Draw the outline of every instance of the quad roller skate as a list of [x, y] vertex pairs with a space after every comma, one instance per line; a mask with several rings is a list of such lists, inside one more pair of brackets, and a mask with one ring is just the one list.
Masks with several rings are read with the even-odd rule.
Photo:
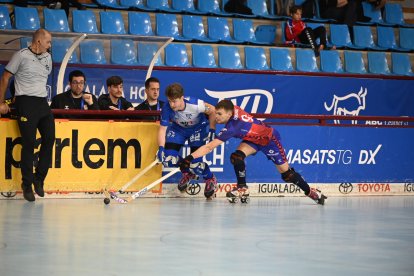
[[217, 180], [215, 176], [214, 175], [210, 178], [205, 180], [205, 184], [204, 195], [206, 198], [206, 199], [211, 200], [212, 198], [216, 196], [217, 186]]
[[317, 203], [317, 204], [324, 205], [324, 202], [327, 197], [321, 193], [321, 191], [317, 189], [313, 188], [311, 188], [309, 195], [308, 193], [308, 197], [309, 197]]
[[249, 203], [250, 199], [249, 198], [249, 191], [247, 186], [243, 186], [245, 187], [236, 187], [232, 189], [232, 191], [227, 192], [226, 196], [230, 203], [238, 203], [239, 201], [242, 203]]
[[198, 176], [190, 172], [185, 172], [187, 173], [183, 173], [181, 178], [179, 182], [177, 187], [180, 192], [185, 192], [186, 189], [191, 180], [198, 180], [199, 178]]

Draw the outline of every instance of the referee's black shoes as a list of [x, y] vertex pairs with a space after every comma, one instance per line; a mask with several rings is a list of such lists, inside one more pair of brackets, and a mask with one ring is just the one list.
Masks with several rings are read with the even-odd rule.
[[34, 189], [37, 195], [41, 197], [44, 197], [44, 188], [43, 190], [44, 183], [43, 181], [38, 179], [35, 177], [33, 184], [34, 185]]
[[31, 202], [35, 201], [35, 197], [33, 192], [31, 184], [30, 186], [23, 185], [23, 184], [21, 185], [24, 199], [30, 202]]

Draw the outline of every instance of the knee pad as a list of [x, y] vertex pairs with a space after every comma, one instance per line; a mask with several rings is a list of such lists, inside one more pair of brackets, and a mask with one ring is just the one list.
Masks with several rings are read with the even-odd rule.
[[194, 174], [197, 175], [203, 175], [206, 168], [206, 164], [203, 162], [197, 162], [190, 164], [190, 166], [189, 171]]
[[178, 151], [177, 151], [173, 149], [167, 149], [164, 151], [165, 157], [165, 161], [164, 159], [163, 165], [166, 167], [176, 167], [180, 158]]
[[230, 159], [231, 163], [235, 166], [238, 164], [243, 163], [244, 165], [244, 160], [246, 156], [243, 151], [237, 150], [231, 154]]

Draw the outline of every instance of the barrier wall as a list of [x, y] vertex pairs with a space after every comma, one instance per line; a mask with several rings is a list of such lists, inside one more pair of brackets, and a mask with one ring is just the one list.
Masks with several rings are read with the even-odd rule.
[[[213, 104], [223, 98], [230, 98], [238, 105], [253, 113], [279, 114], [365, 115], [398, 116], [414, 116], [414, 83], [412, 78], [379, 78], [371, 77], [283, 75], [221, 72], [206, 72], [155, 70], [152, 75], [161, 79], [161, 91], [171, 82], [181, 82], [185, 88], [186, 95], [201, 98]], [[362, 122], [371, 126], [366, 128], [356, 127], [357, 120], [348, 123], [348, 127], [296, 126], [275, 126], [279, 130], [290, 162], [306, 179], [312, 186], [321, 188], [329, 195], [405, 195], [414, 194], [414, 128], [399, 128], [409, 123], [400, 121], [376, 120]], [[151, 124], [127, 122], [112, 123], [104, 122], [80, 122], [60, 121], [57, 127], [61, 156], [61, 167], [56, 168], [56, 152], [47, 183], [47, 190], [62, 192], [84, 192], [67, 195], [80, 196], [99, 192], [104, 183], [110, 182], [119, 187], [135, 175], [143, 165], [151, 162], [156, 150], [156, 124]], [[294, 184], [284, 184], [271, 162], [259, 153], [255, 158], [247, 158], [248, 176], [252, 196], [292, 196], [303, 195]], [[140, 103], [144, 98], [144, 80], [146, 71], [138, 69], [130, 70], [107, 68], [80, 68], [87, 74], [87, 90], [98, 96], [106, 91], [104, 80], [111, 75], [123, 76], [125, 97], [133, 103]], [[234, 171], [227, 160], [240, 141], [232, 140], [206, 157], [218, 178], [220, 185], [218, 196], [223, 196], [235, 183]], [[127, 141], [134, 139], [140, 142], [143, 156], [141, 167], [131, 167], [136, 156], [131, 155], [132, 148], [128, 150], [127, 167], [121, 169], [119, 159], [113, 159], [113, 167], [107, 167], [109, 158], [106, 154], [111, 139]], [[4, 195], [14, 196], [14, 191], [19, 188], [20, 172], [15, 166], [11, 167], [12, 179], [3, 180], [10, 166], [5, 157], [0, 164], [2, 170], [0, 188]], [[1, 130], [0, 151], [5, 152], [11, 144], [18, 143], [17, 133], [13, 121], [1, 120]], [[177, 183], [178, 175], [168, 180], [157, 193], [150, 193], [145, 196], [182, 196], [171, 183]], [[195, 185], [184, 196], [201, 196], [202, 185]], [[12, 147], [13, 164], [19, 160], [19, 145]], [[394, 125], [398, 128], [376, 128], [375, 125]], [[74, 160], [83, 161], [84, 167], [76, 168]], [[50, 81], [50, 87], [55, 87], [57, 72]], [[87, 164], [97, 165], [102, 159], [103, 165], [98, 168], [90, 168]], [[73, 143], [78, 138], [78, 149], [73, 152]], [[141, 141], [139, 133], [147, 133], [147, 138]], [[51, 97], [56, 89], [50, 89]], [[338, 125], [346, 122], [333, 121]]]
[[[78, 193], [85, 194], [99, 192], [105, 187], [115, 189], [121, 187], [148, 165], [154, 161], [155, 153], [158, 148], [155, 136], [159, 127], [157, 123], [118, 122], [98, 121], [92, 122], [80, 121], [56, 120], [56, 138], [52, 161], [45, 185], [46, 191], [53, 194]], [[0, 152], [4, 153], [4, 158], [0, 158], [0, 191], [4, 193], [20, 190], [21, 178], [21, 173], [19, 168], [21, 160], [20, 156], [21, 142], [16, 120], [0, 119]], [[139, 182], [131, 186], [132, 190], [141, 189], [161, 175], [161, 166], [157, 166], [143, 176]], [[38, 139], [35, 151], [36, 155], [39, 149], [40, 139]], [[160, 186], [154, 188], [154, 191], [158, 191]]]
[[[414, 162], [414, 128], [341, 127], [337, 126], [277, 126], [290, 163], [314, 187], [322, 188], [328, 195], [401, 195], [414, 194]], [[50, 197], [60, 195], [82, 197], [97, 194], [105, 187], [119, 189], [143, 168], [152, 162], [157, 151], [156, 136], [159, 124], [139, 122], [77, 121], [58, 120], [56, 126], [56, 140], [51, 167], [45, 187]], [[0, 162], [0, 188], [3, 196], [14, 196], [19, 187], [21, 178], [19, 166], [20, 158], [20, 141], [16, 120], [0, 119], [0, 128], [5, 131], [0, 132], [0, 151], [5, 153]], [[256, 156], [247, 158], [247, 176], [252, 196], [298, 196], [303, 194], [295, 185], [284, 183], [273, 164], [259, 152]], [[220, 182], [219, 196], [223, 196], [235, 183], [234, 171], [229, 161], [230, 155], [237, 147], [240, 141], [234, 139], [227, 142], [205, 157]], [[172, 177], [146, 196], [183, 196], [176, 189], [179, 174]], [[134, 192], [161, 176], [161, 166], [148, 173], [128, 190]], [[196, 183], [184, 196], [202, 195], [203, 183]], [[185, 148], [182, 154], [187, 156], [189, 149]]]

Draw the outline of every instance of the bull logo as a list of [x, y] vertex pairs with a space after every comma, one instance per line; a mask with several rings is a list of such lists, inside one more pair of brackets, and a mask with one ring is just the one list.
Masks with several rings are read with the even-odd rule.
[[[333, 115], [357, 116], [361, 110], [365, 110], [366, 102], [367, 88], [361, 87], [359, 93], [351, 93], [342, 97], [334, 95], [332, 102], [329, 107], [325, 101], [324, 105], [325, 109], [328, 111], [333, 111]], [[334, 124], [340, 124], [340, 120], [334, 120]], [[357, 120], [352, 120], [350, 124], [357, 124]]]
[[[263, 113], [270, 114], [272, 110], [273, 104], [273, 98], [272, 94], [268, 91], [260, 89], [247, 89], [243, 90], [223, 91], [212, 91], [205, 89], [206, 94], [213, 98], [215, 98], [219, 101], [224, 99], [228, 99], [232, 101], [236, 105], [250, 113]], [[259, 107], [259, 103], [264, 100], [263, 98], [267, 99], [267, 104], [265, 108], [264, 112], [258, 112]], [[246, 107], [249, 103], [252, 98], [251, 110], [246, 110]], [[242, 98], [241, 102], [237, 103], [237, 99], [239, 99]]]

